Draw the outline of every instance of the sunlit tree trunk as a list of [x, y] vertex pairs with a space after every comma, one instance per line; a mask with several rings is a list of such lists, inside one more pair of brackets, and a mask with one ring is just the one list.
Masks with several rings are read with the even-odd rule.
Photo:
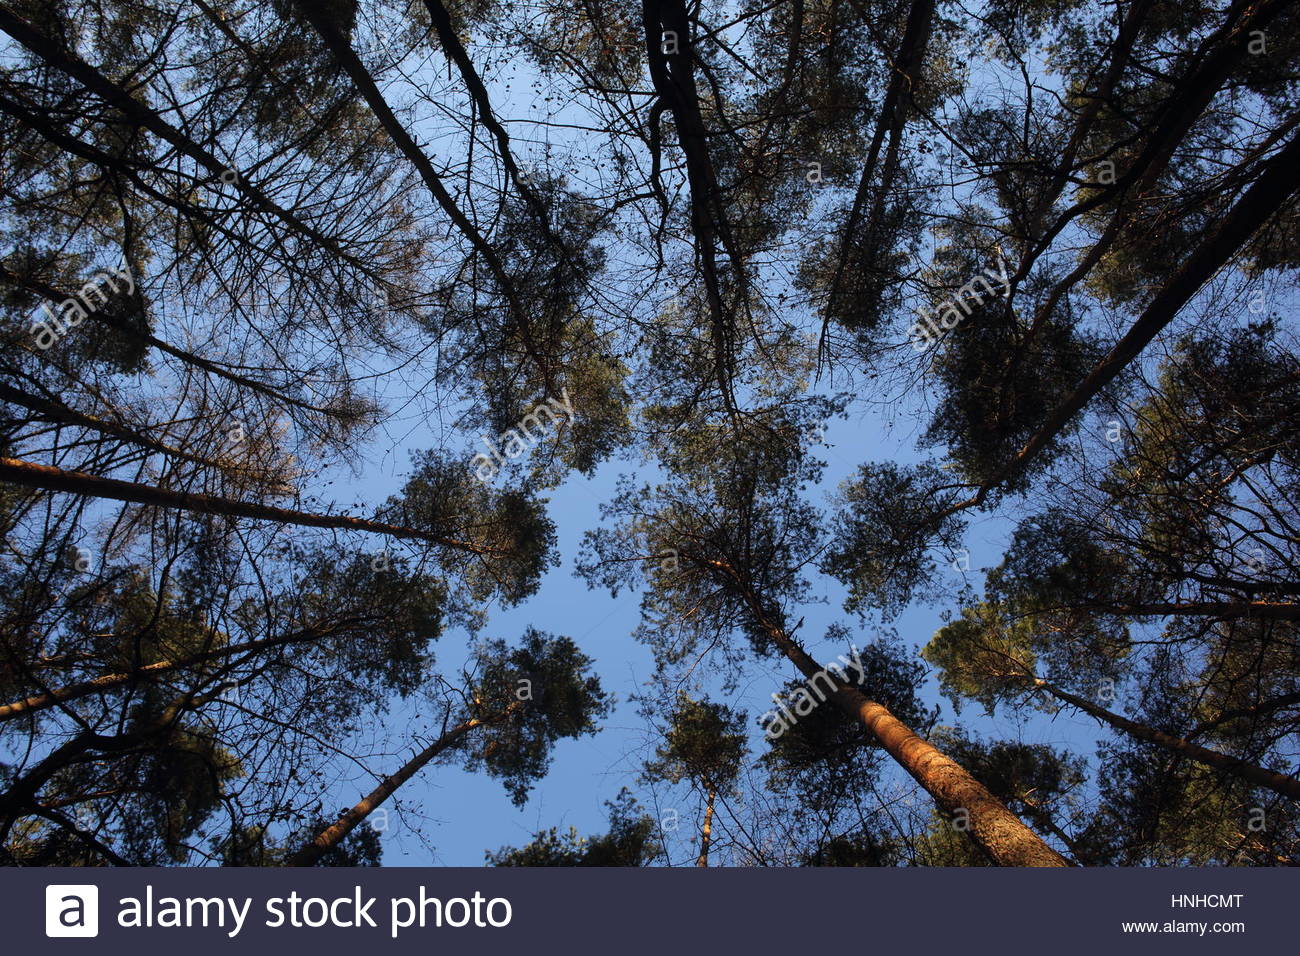
[[1019, 866], [1065, 867], [1070, 864], [1046, 843], [962, 767], [912, 731], [880, 703], [867, 699], [860, 691], [820, 666], [779, 624], [749, 581], [726, 562], [706, 560], [715, 570], [723, 573], [739, 590], [757, 624], [774, 644], [808, 679], [830, 677], [836, 689], [829, 697], [845, 714], [862, 725], [901, 766], [930, 794], [941, 810], [955, 820], [965, 821], [963, 828], [987, 857], [998, 866]]
[[[897, 719], [886, 707], [865, 697], [860, 691], [831, 674], [837, 689], [830, 697], [846, 715], [860, 723], [905, 770], [929, 793], [944, 813], [965, 823], [965, 830], [992, 862], [1005, 866], [1065, 867], [1070, 864], [1020, 820], [968, 772]], [[754, 613], [775, 645], [809, 678], [826, 673], [781, 627], [771, 623], [752, 591], [746, 593]]]
[[708, 867], [708, 857], [711, 841], [712, 829], [716, 792], [711, 789], [708, 793], [704, 819], [701, 831], [700, 850], [696, 865], [702, 867]]
[[516, 701], [499, 713], [487, 718], [472, 718], [458, 724], [445, 732], [434, 742], [414, 756], [395, 773], [385, 778], [379, 785], [287, 859], [286, 865], [300, 867], [314, 866], [325, 853], [336, 846], [354, 829], [404, 784], [440, 754], [446, 751], [475, 729], [500, 720], [523, 705]]

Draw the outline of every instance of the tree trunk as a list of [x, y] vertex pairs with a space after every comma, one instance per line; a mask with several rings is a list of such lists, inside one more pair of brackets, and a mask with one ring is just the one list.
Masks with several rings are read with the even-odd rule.
[[553, 365], [532, 335], [528, 312], [520, 296], [517, 284], [494, 248], [474, 223], [457, 204], [430, 160], [393, 112], [374, 79], [352, 47], [350, 39], [339, 32], [318, 0], [295, 0], [297, 9], [313, 26], [342, 69], [348, 74], [356, 88], [394, 144], [417, 171], [434, 200], [486, 263], [516, 319], [518, 330], [527, 352], [542, 374], [548, 395], [554, 391]]
[[[832, 696], [838, 707], [871, 733], [891, 756], [930, 794], [943, 811], [954, 816], [961, 814], [970, 827], [966, 831], [986, 855], [997, 865], [1016, 866], [1064, 867], [1070, 865], [963, 768], [909, 729], [881, 704], [867, 699], [862, 693], [830, 674], [839, 689]], [[769, 626], [768, 633], [780, 649], [809, 679], [826, 672], [792, 639], [779, 628]]]
[[913, 93], [924, 59], [934, 21], [935, 0], [912, 0], [897, 56], [846, 224], [843, 229], [838, 260], [827, 297], [827, 313], [835, 308], [854, 235], [875, 175], [886, 132], [890, 135], [886, 158], [870, 216], [867, 221], [868, 236], [875, 232], [883, 211], [885, 199], [897, 173], [902, 136], [908, 117]]
[[325, 853], [337, 845], [402, 785], [436, 757], [476, 728], [501, 720], [523, 705], [517, 700], [499, 713], [487, 718], [474, 718], [462, 722], [443, 734], [427, 748], [417, 754], [395, 773], [386, 778], [373, 790], [333, 823], [322, 830], [310, 841], [288, 858], [285, 865], [297, 867], [314, 866]]
[[1218, 752], [1113, 713], [1083, 698], [1063, 690], [1041, 679], [1035, 678], [1034, 684], [1060, 700], [1082, 710], [1099, 720], [1144, 741], [1163, 747], [1179, 755], [1219, 771], [1237, 776], [1251, 783], [1271, 790], [1292, 800], [1300, 800], [1300, 780], [1285, 775]]
[[424, 5], [446, 55], [456, 66], [478, 110], [478, 119], [495, 139], [502, 165], [519, 192], [532, 209], [542, 229], [548, 233], [548, 237], [557, 240], [551, 229], [549, 211], [518, 166], [511, 150], [508, 132], [495, 115], [488, 92], [457, 32], [451, 15], [441, 0], [425, 0]]
[[700, 850], [696, 865], [702, 867], [708, 867], [708, 855], [711, 843], [712, 823], [716, 791], [710, 789], [708, 793], [704, 819], [701, 831]]
[[279, 646], [318, 640], [329, 635], [330, 631], [319, 629], [306, 629], [283, 636], [223, 646], [175, 660], [163, 660], [127, 671], [113, 673], [51, 690], [0, 706], [0, 722], [53, 707], [57, 704], [77, 700], [123, 686], [137, 680], [149, 678], [175, 670], [244, 653], [252, 653]]
[[[691, 45], [690, 16], [685, 0], [641, 0], [641, 19], [649, 78], [657, 96], [656, 103], [671, 113], [678, 132], [678, 145], [685, 159], [692, 233], [695, 237], [710, 319], [714, 370], [724, 404], [731, 415], [738, 414], [734, 393], [734, 322], [726, 306], [725, 286], [717, 258], [719, 244], [732, 265], [734, 281], [742, 292], [747, 281], [729, 222], [708, 141], [709, 133], [704, 121], [694, 70], [695, 60]], [[670, 33], [676, 40], [671, 49], [665, 39]]]
[[1096, 609], [1109, 614], [1140, 616], [1190, 615], [1215, 617], [1221, 619], [1242, 619], [1300, 621], [1300, 604], [1289, 602], [1247, 600], [1236, 602], [1199, 601], [1189, 602], [1158, 602], [1138, 604], [1098, 604]]
[[[187, 451], [121, 424], [84, 413], [55, 399], [48, 399], [22, 391], [0, 381], [0, 399], [24, 407], [40, 416], [42, 420], [83, 428], [124, 440], [172, 458], [232, 473], [252, 474], [251, 470], [228, 463], [216, 461]], [[265, 478], [254, 473], [254, 477]]]
[[821, 666], [771, 618], [751, 583], [725, 562], [705, 559], [705, 563], [726, 576], [739, 590], [754, 619], [771, 641], [810, 681], [821, 674], [829, 678], [837, 689], [829, 696], [842, 711], [872, 734], [887, 752], [930, 794], [942, 811], [953, 816], [961, 814], [969, 826], [965, 831], [994, 864], [1002, 866], [1066, 867], [1070, 865], [963, 768], [908, 728], [880, 703], [868, 700], [860, 691]]
[[1066, 399], [1049, 412], [1044, 422], [1022, 449], [971, 497], [948, 508], [945, 515], [982, 504], [990, 492], [1017, 475], [1048, 446], [1097, 393], [1107, 386], [1174, 318], [1199, 289], [1224, 265], [1300, 186], [1294, 172], [1300, 161], [1300, 137], [1296, 137], [1264, 164], [1261, 174], [1151, 301], [1137, 321]]
[[323, 515], [199, 493], [176, 491], [148, 485], [95, 476], [12, 458], [0, 457], [0, 480], [21, 486], [195, 512], [275, 521], [283, 524], [373, 532], [398, 538], [417, 539], [477, 554], [489, 553], [489, 549], [481, 548], [470, 543], [442, 537], [431, 532], [343, 515]]

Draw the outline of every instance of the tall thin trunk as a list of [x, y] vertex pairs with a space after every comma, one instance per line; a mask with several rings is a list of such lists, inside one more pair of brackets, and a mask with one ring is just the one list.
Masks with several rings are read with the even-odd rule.
[[[881, 147], [888, 132], [889, 142], [879, 188], [868, 221], [868, 236], [876, 231], [886, 199], [898, 169], [901, 142], [915, 86], [931, 35], [936, 4], [934, 0], [912, 0], [897, 55], [847, 221], [843, 227], [839, 255], [827, 298], [826, 312], [828, 316], [836, 306], [857, 225], [862, 216], [871, 183], [875, 178]], [[827, 333], [823, 327], [823, 345]]]
[[981, 505], [990, 492], [1022, 472], [1026, 465], [1047, 447], [1090, 400], [1120, 374], [1175, 317], [1205, 282], [1218, 272], [1247, 241], [1300, 186], [1294, 172], [1300, 161], [1300, 136], [1295, 137], [1263, 165], [1262, 172], [1231, 209], [1220, 220], [1208, 237], [1186, 257], [1182, 266], [1159, 291], [1129, 330], [1063, 401], [1050, 411], [1043, 423], [1021, 450], [970, 497], [947, 508], [945, 515]]
[[[672, 115], [678, 134], [678, 145], [685, 159], [691, 220], [709, 312], [714, 355], [714, 371], [726, 409], [733, 415], [738, 413], [734, 395], [734, 320], [728, 313], [724, 282], [717, 258], [719, 247], [728, 256], [737, 290], [735, 301], [744, 300], [747, 281], [740, 253], [731, 230], [708, 141], [709, 135], [703, 116], [696, 81], [690, 31], [690, 17], [685, 0], [642, 0], [641, 13], [648, 73], [659, 103]], [[677, 38], [672, 50], [664, 40], [670, 33]]]
[[[1284, 10], [1288, 0], [1269, 0], [1251, 5], [1242, 18], [1231, 12], [1225, 22], [1202, 42], [1191, 60], [1197, 66], [1177, 81], [1177, 93], [1171, 96], [1140, 152], [1119, 177], [1064, 209], [1043, 231], [1019, 267], [1010, 284], [1013, 291], [1018, 288], [1042, 254], [1068, 225], [1082, 214], [1098, 209], [1116, 196], [1146, 197], [1167, 168], [1171, 157], [1247, 53], [1246, 48], [1254, 32], [1264, 29]], [[1072, 134], [1049, 190], [1042, 196], [1040, 211], [1048, 211], [1075, 171], [1077, 155], [1101, 106], [1111, 101], [1110, 92], [1123, 75], [1123, 71], [1152, 4], [1145, 0], [1132, 4], [1112, 48], [1112, 61], [1098, 91], [1085, 95], [1088, 104]], [[1055, 285], [1037, 308], [1027, 338], [1031, 340], [1047, 318], [1054, 314], [1061, 297], [1085, 277], [1111, 247], [1132, 215], [1131, 205], [1120, 202], [1100, 236], [1067, 276]]]
[[103, 693], [138, 680], [152, 678], [171, 671], [242, 654], [250, 654], [275, 647], [318, 640], [329, 635], [330, 631], [318, 628], [309, 628], [285, 635], [218, 647], [174, 660], [163, 660], [129, 670], [102, 675], [96, 678], [56, 688], [0, 706], [0, 722], [43, 710], [68, 702]]
[[190, 452], [116, 422], [84, 413], [56, 399], [48, 399], [21, 390], [0, 381], [0, 399], [24, 407], [40, 416], [42, 420], [83, 428], [130, 442], [172, 458], [233, 473], [256, 474], [231, 463], [216, 461]]
[[1088, 700], [1063, 690], [1041, 679], [1035, 678], [1033, 684], [1060, 700], [1085, 712], [1099, 720], [1144, 741], [1163, 747], [1175, 753], [1214, 769], [1230, 774], [1294, 800], [1300, 800], [1300, 780], [1215, 751], [1111, 712]]
[[287, 866], [306, 867], [315, 865], [324, 854], [337, 845], [400, 787], [436, 757], [448, 749], [476, 728], [499, 721], [523, 705], [516, 700], [501, 712], [487, 718], [473, 718], [462, 722], [444, 733], [428, 747], [418, 753], [395, 773], [387, 777], [374, 789], [285, 861]]
[[398, 538], [417, 539], [476, 554], [490, 554], [490, 549], [418, 529], [341, 515], [324, 515], [199, 493], [176, 491], [149, 485], [90, 475], [12, 458], [0, 457], [0, 481], [21, 486], [209, 514], [225, 515], [275, 521], [284, 524], [364, 531], [388, 535]]
[[417, 171], [434, 200], [483, 259], [510, 307], [526, 350], [542, 374], [548, 394], [553, 392], [553, 364], [533, 337], [528, 320], [529, 313], [520, 297], [518, 285], [494, 248], [476, 225], [457, 204], [430, 160], [393, 112], [374, 79], [351, 45], [351, 41], [339, 31], [317, 0], [296, 0], [296, 8], [312, 25], [341, 68], [348, 74], [353, 84], [393, 143]]
[[1135, 604], [1097, 604], [1097, 608], [1105, 613], [1136, 616], [1159, 616], [1176, 615], [1207, 616], [1223, 619], [1246, 619], [1300, 621], [1300, 604], [1293, 602], [1283, 602], [1260, 600], [1235, 601], [1158, 602]]
[[708, 867], [708, 855], [711, 843], [712, 825], [716, 792], [711, 788], [708, 792], [704, 819], [701, 831], [700, 850], [696, 865], [702, 867]]
[[511, 149], [508, 132], [495, 115], [489, 94], [457, 32], [451, 14], [441, 0], [425, 0], [424, 4], [447, 57], [456, 65], [478, 110], [478, 120], [491, 134], [496, 141], [502, 165], [520, 193], [536, 215], [540, 226], [552, 240], [562, 245], [562, 241], [554, 235], [550, 222], [550, 215], [545, 205], [518, 166]]
[[416, 169], [434, 199], [458, 229], [484, 259], [506, 295], [517, 308], [514, 283], [493, 247], [459, 207], [431, 162], [415, 140], [396, 117], [373, 78], [351, 46], [349, 39], [338, 30], [326, 10], [313, 0], [296, 0], [296, 6], [301, 15], [311, 23], [341, 68], [348, 74], [354, 85], [394, 144]]

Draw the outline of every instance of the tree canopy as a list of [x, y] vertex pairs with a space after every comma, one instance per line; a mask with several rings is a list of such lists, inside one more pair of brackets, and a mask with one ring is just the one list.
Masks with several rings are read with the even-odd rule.
[[[1300, 863], [1300, 176], [1300, 5], [1289, 0], [640, 0], [0, 0], [0, 806], [0, 862], [16, 865], [378, 865], [391, 808], [420, 839], [438, 811], [430, 780], [490, 779], [512, 809], [546, 793], [555, 823], [497, 831], [472, 815], [455, 820], [494, 865], [1292, 865]], [[635, 623], [579, 632], [573, 583], [619, 614], [634, 593]], [[590, 789], [572, 754], [615, 752], [574, 827], [563, 804]], [[565, 503], [573, 491], [601, 498], [593, 522]]]

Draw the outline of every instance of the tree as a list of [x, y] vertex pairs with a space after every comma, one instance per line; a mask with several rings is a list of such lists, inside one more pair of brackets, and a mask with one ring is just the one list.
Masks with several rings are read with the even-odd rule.
[[293, 866], [314, 865], [415, 774], [444, 753], [462, 755], [467, 769], [485, 768], [489, 774], [502, 778], [516, 803], [522, 803], [531, 784], [545, 774], [551, 745], [558, 739], [594, 733], [595, 719], [607, 713], [609, 705], [596, 677], [585, 675], [591, 661], [567, 638], [550, 637], [530, 629], [517, 649], [508, 649], [501, 641], [489, 643], [478, 651], [478, 678], [462, 695], [469, 704], [462, 713], [448, 705], [439, 737], [427, 745], [337, 820], [322, 828], [286, 861]]
[[646, 764], [645, 773], [652, 778], [664, 779], [674, 783], [687, 779], [706, 795], [705, 811], [700, 833], [697, 866], [707, 866], [712, 838], [715, 802], [719, 794], [733, 788], [746, 753], [744, 736], [740, 729], [745, 720], [744, 713], [736, 713], [726, 706], [706, 701], [696, 701], [683, 694], [679, 697], [662, 745], [657, 748], [655, 758]]
[[[1300, 376], [1295, 321], [1300, 6], [1286, 1], [984, 3], [977, 12], [928, 0], [473, 2], [8, 0], [0, 3], [0, 232], [0, 787], [0, 854], [20, 863], [378, 862], [377, 808], [409, 803], [426, 768], [446, 762], [500, 779], [516, 804], [543, 782], [556, 741], [593, 734], [614, 699], [592, 674], [623, 673], [615, 634], [572, 642], [542, 619], [563, 602], [534, 601], [571, 557], [590, 588], [637, 591], [655, 671], [632, 690], [648, 736], [632, 762], [651, 797], [678, 786], [702, 813], [694, 862], [821, 865], [1245, 863], [1294, 861], [1300, 701], [1297, 470]], [[677, 838], [627, 794], [614, 802], [607, 836], [545, 831], [509, 862], [675, 861]], [[570, 528], [569, 490], [624, 470], [596, 529]], [[990, 737], [978, 713], [941, 714], [926, 664], [956, 709], [971, 700], [1021, 721], [1019, 739]], [[1095, 718], [1097, 741], [1036, 736], [1062, 708]], [[518, 646], [482, 639], [504, 607], [525, 620]], [[980, 546], [998, 550], [989, 568], [969, 566]]]

